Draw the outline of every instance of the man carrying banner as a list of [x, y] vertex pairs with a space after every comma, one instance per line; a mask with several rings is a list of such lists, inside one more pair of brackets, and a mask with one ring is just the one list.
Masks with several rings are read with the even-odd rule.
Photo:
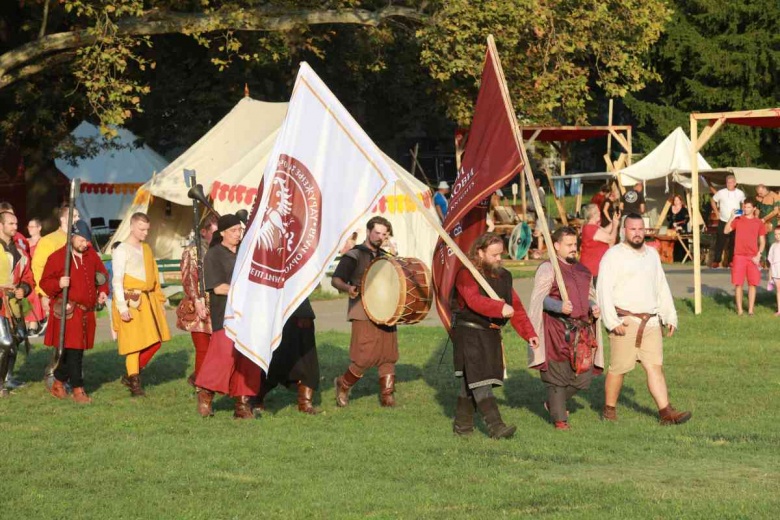
[[207, 352], [212, 331], [208, 308], [208, 293], [201, 295], [199, 285], [198, 258], [204, 258], [217, 226], [217, 218], [211, 214], [202, 221], [199, 231], [201, 248], [199, 252], [195, 250], [199, 241], [195, 240], [186, 247], [183, 253], [180, 266], [183, 291], [185, 295], [176, 310], [177, 319], [176, 327], [181, 330], [190, 332], [195, 351], [195, 365], [193, 373], [187, 378], [188, 383], [194, 386], [196, 378]]
[[198, 393], [198, 413], [203, 417], [213, 416], [212, 403], [215, 392], [227, 394], [235, 398], [234, 419], [251, 419], [259, 416], [252, 408], [252, 398], [258, 394], [261, 386], [261, 369], [248, 358], [234, 348], [234, 343], [226, 336], [224, 327], [225, 313], [231, 281], [236, 262], [238, 248], [242, 237], [242, 227], [240, 219], [235, 214], [226, 214], [218, 219], [217, 230], [212, 240], [212, 245], [205, 256], [203, 265], [205, 288], [209, 294], [212, 333], [208, 349], [202, 365], [196, 377], [195, 383]]
[[122, 376], [121, 383], [129, 388], [132, 398], [145, 396], [140, 377], [140, 373], [160, 348], [162, 342], [170, 340], [170, 334], [163, 305], [166, 299], [160, 287], [158, 270], [151, 248], [144, 242], [150, 227], [150, 219], [146, 214], [138, 212], [131, 215], [130, 236], [113, 250], [112, 259], [113, 276], [112, 281], [113, 300], [112, 305], [112, 321], [114, 329], [117, 333], [119, 354], [126, 356], [126, 375]]
[[24, 323], [21, 303], [35, 288], [35, 284], [30, 267], [30, 260], [23, 248], [13, 240], [17, 232], [18, 221], [14, 213], [8, 211], [0, 212], [0, 321], [0, 387], [0, 398], [9, 396], [9, 392], [3, 385], [16, 357], [19, 345], [24, 341], [24, 337], [19, 335], [19, 328], [24, 329]]
[[344, 374], [335, 379], [336, 397], [336, 406], [343, 407], [348, 406], [350, 389], [362, 378], [365, 371], [372, 367], [378, 367], [380, 386], [380, 404], [384, 407], [395, 407], [394, 391], [395, 387], [395, 364], [398, 360], [397, 328], [378, 325], [370, 321], [362, 305], [360, 283], [365, 271], [372, 260], [387, 253], [380, 248], [391, 226], [390, 221], [377, 215], [367, 222], [366, 239], [363, 243], [353, 248], [342, 257], [333, 275], [332, 286], [338, 290], [349, 294], [347, 318], [351, 321], [350, 364]]
[[536, 271], [529, 310], [529, 314], [535, 329], [540, 332], [539, 348], [529, 348], [529, 367], [538, 369], [547, 389], [547, 399], [544, 406], [549, 411], [556, 429], [563, 430], [569, 429], [566, 401], [580, 391], [588, 388], [594, 376], [603, 370], [603, 349], [601, 343], [601, 335], [594, 322], [600, 315], [591, 273], [587, 267], [577, 261], [577, 231], [570, 227], [561, 227], [552, 234], [553, 246], [558, 259], [568, 299], [563, 299], [550, 261], [543, 262]]
[[72, 388], [72, 399], [79, 404], [89, 404], [91, 400], [84, 391], [83, 366], [83, 358], [85, 351], [93, 348], [96, 328], [95, 307], [106, 302], [109, 290], [107, 270], [95, 250], [90, 247], [91, 239], [91, 232], [85, 221], [78, 221], [73, 224], [71, 237], [72, 247], [72, 259], [69, 276], [65, 276], [66, 247], [60, 248], [49, 257], [44, 268], [40, 285], [51, 301], [49, 323], [43, 344], [56, 348], [59, 344], [59, 339], [63, 289], [68, 287], [65, 333], [62, 358], [54, 372], [54, 379], [50, 392], [55, 398], [62, 399], [68, 397], [64, 384], [69, 383]]
[[267, 375], [261, 385], [261, 390], [258, 396], [257, 406], [264, 411], [264, 398], [272, 389], [281, 384], [291, 389], [295, 388], [297, 392], [297, 407], [300, 412], [314, 416], [320, 412], [312, 404], [314, 392], [319, 387], [319, 364], [317, 355], [314, 323], [315, 315], [309, 299], [307, 297], [285, 323], [280, 344], [274, 352]]
[[495, 233], [485, 233], [474, 242], [469, 255], [472, 262], [502, 300], [489, 298], [468, 269], [463, 268], [458, 272], [455, 284], [457, 305], [454, 311], [455, 316], [453, 332], [455, 374], [461, 381], [453, 430], [457, 435], [468, 435], [473, 433], [475, 404], [487, 425], [490, 437], [500, 439], [512, 436], [517, 428], [513, 425], [508, 426], [502, 420], [492, 388], [503, 385], [504, 367], [501, 329], [509, 320], [520, 336], [527, 340], [533, 349], [538, 346], [538, 338], [512, 285], [512, 274], [502, 267], [503, 239]]

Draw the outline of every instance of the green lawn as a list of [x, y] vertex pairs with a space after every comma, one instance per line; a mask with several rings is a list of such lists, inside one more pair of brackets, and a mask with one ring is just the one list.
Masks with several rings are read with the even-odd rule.
[[[53, 400], [38, 381], [0, 402], [0, 465], [3, 475], [0, 509], [4, 518], [353, 518], [486, 518], [503, 517], [595, 518], [776, 518], [780, 503], [779, 432], [780, 372], [777, 361], [777, 320], [768, 306], [759, 308], [755, 317], [737, 317], [720, 302], [705, 300], [705, 315], [695, 318], [686, 302], [678, 302], [682, 330], [666, 343], [667, 374], [674, 405], [695, 411], [692, 421], [680, 427], [660, 427], [640, 369], [627, 377], [616, 424], [600, 423], [597, 412], [603, 401], [602, 377], [570, 406], [572, 431], [554, 431], [542, 407], [544, 391], [537, 374], [524, 369], [525, 354], [515, 333], [506, 333], [510, 379], [498, 394], [505, 420], [519, 425], [515, 439], [497, 442], [480, 432], [469, 438], [455, 438], [450, 432], [456, 383], [450, 373], [451, 345], [439, 364], [445, 337], [441, 329], [418, 327], [400, 329], [401, 358], [398, 368], [398, 408], [389, 411], [378, 406], [376, 372], [370, 373], [354, 388], [352, 405], [344, 410], [334, 408], [332, 379], [347, 366], [347, 334], [322, 332], [318, 337], [322, 374], [322, 416], [310, 417], [295, 412], [293, 395], [279, 388], [268, 399], [270, 410], [260, 421], [232, 421], [232, 402], [225, 398], [216, 401], [216, 417], [204, 421], [195, 413], [195, 397], [185, 381], [194, 359], [187, 337], [179, 337], [166, 345], [144, 374], [148, 398], [133, 401], [118, 381], [125, 365], [111, 344], [101, 345], [85, 357], [87, 388], [95, 402], [88, 407]], [[39, 378], [47, 358], [47, 352], [37, 348], [20, 365], [19, 376], [30, 381]]]

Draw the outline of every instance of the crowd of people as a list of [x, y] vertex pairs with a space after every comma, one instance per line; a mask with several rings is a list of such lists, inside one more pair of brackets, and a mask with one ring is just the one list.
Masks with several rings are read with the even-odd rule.
[[[529, 367], [538, 370], [548, 393], [544, 405], [556, 429], [570, 429], [566, 401], [589, 387], [594, 377], [606, 369], [602, 330], [610, 335], [610, 352], [601, 419], [616, 422], [618, 400], [625, 375], [641, 363], [662, 424], [681, 424], [690, 419], [692, 413], [678, 411], [670, 404], [663, 366], [663, 328], [671, 336], [677, 328], [677, 315], [658, 252], [647, 244], [641, 183], [617, 200], [613, 190], [604, 190], [584, 209], [585, 221], [580, 231], [564, 226], [552, 233], [553, 252], [537, 269], [528, 313], [512, 286], [512, 276], [502, 265], [504, 239], [495, 233], [485, 232], [472, 246], [468, 254], [476, 272], [464, 267], [456, 274], [453, 307], [454, 373], [460, 382], [452, 431], [460, 436], [473, 433], [475, 412], [481, 415], [492, 438], [512, 437], [517, 427], [504, 423], [492, 389], [503, 384], [505, 365], [501, 329], [509, 323], [528, 344]], [[40, 220], [28, 222], [29, 239], [18, 232], [19, 222], [9, 204], [0, 205], [0, 287], [2, 291], [2, 326], [0, 333], [0, 376], [6, 383], [0, 394], [4, 397], [21, 383], [12, 378], [16, 355], [27, 334], [47, 322], [44, 345], [58, 347], [47, 371], [49, 391], [54, 398], [90, 403], [84, 388], [84, 352], [95, 346], [96, 312], [111, 298], [111, 316], [119, 354], [125, 357], [125, 374], [120, 378], [132, 397], [145, 397], [141, 374], [171, 335], [165, 315], [157, 265], [146, 238], [153, 223], [143, 212], [131, 216], [129, 236], [113, 249], [111, 277], [91, 243], [91, 230], [74, 209], [59, 208], [59, 228], [42, 237]], [[296, 392], [299, 412], [317, 415], [313, 402], [321, 378], [315, 336], [315, 314], [307, 298], [284, 325], [281, 342], [268, 366], [261, 366], [238, 350], [224, 329], [227, 298], [245, 223], [239, 215], [205, 216], [192, 243], [186, 247], [180, 261], [184, 296], [176, 311], [176, 328], [189, 332], [195, 352], [195, 369], [186, 380], [197, 392], [197, 412], [204, 417], [213, 416], [212, 402], [217, 392], [235, 398], [234, 418], [254, 419], [264, 411], [266, 394], [280, 384]], [[375, 216], [367, 222], [364, 241], [347, 246], [332, 276], [332, 287], [348, 295], [347, 319], [351, 322], [350, 363], [334, 381], [336, 407], [348, 407], [350, 391], [374, 367], [379, 375], [378, 401], [383, 408], [396, 406], [395, 367], [399, 357], [397, 328], [373, 323], [362, 306], [360, 282], [371, 261], [380, 256], [397, 254], [387, 248], [393, 228], [388, 220]], [[739, 197], [732, 177], [724, 189], [714, 194], [713, 205], [726, 219], [718, 229], [722, 249], [734, 235], [731, 280], [734, 286], [737, 312], [743, 314], [742, 284], [748, 282], [747, 315], [753, 314], [768, 226], [775, 241], [766, 256], [775, 286], [780, 284], [780, 227], [775, 227], [776, 197], [763, 186], [758, 191], [759, 199]], [[686, 228], [691, 218], [680, 196], [674, 196], [668, 218], [671, 227]], [[445, 217], [447, 185], [441, 184], [436, 212]], [[490, 298], [474, 273], [478, 272], [500, 299]], [[64, 319], [64, 342], [60, 345], [60, 328]]]

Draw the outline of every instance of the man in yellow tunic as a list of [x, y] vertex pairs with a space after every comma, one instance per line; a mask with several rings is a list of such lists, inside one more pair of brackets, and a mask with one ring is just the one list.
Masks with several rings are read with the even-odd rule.
[[140, 379], [140, 372], [148, 363], [161, 346], [161, 342], [170, 340], [170, 334], [165, 315], [163, 303], [166, 299], [161, 290], [158, 271], [150, 246], [144, 242], [150, 227], [149, 217], [143, 213], [136, 213], [131, 216], [130, 236], [113, 251], [112, 258], [113, 275], [112, 282], [113, 301], [112, 306], [113, 327], [117, 333], [119, 354], [126, 356], [126, 375], [122, 377], [122, 383], [129, 388], [132, 397], [145, 396]]
[[[58, 211], [58, 215], [60, 224], [58, 229], [44, 236], [39, 240], [32, 258], [31, 266], [34, 279], [36, 283], [36, 292], [40, 296], [45, 316], [49, 314], [49, 298], [40, 288], [38, 284], [42, 277], [45, 265], [50, 255], [59, 249], [66, 245], [68, 234], [68, 213], [69, 209], [68, 205], [62, 205]], [[73, 217], [73, 224], [79, 220], [79, 214], [78, 210], [74, 208]]]

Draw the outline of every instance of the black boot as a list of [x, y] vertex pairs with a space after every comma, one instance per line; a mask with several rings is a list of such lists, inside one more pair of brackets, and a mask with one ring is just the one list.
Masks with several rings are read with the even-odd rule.
[[8, 362], [8, 367], [6, 376], [4, 382], [5, 387], [9, 390], [14, 390], [21, 387], [25, 385], [25, 383], [15, 378], [13, 374], [17, 357], [17, 351], [13, 351], [10, 356]]
[[478, 402], [477, 405], [482, 416], [488, 428], [489, 434], [491, 438], [498, 439], [511, 437], [516, 432], [516, 426], [512, 425], [506, 425], [503, 421], [500, 414], [495, 397], [489, 397]]
[[475, 408], [474, 403], [471, 397], [465, 397], [459, 396], [457, 399], [457, 403], [453, 425], [453, 432], [460, 436], [467, 436], [472, 434], [474, 429], [474, 418]]

